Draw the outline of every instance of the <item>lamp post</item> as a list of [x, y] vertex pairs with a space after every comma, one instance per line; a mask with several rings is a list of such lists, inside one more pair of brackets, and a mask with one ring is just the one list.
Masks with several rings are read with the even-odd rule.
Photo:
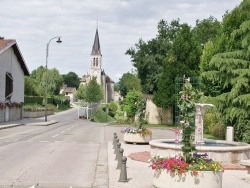
[[60, 38], [62, 37], [59, 36], [57, 37], [55, 37], [51, 38], [47, 44], [46, 49], [46, 73], [45, 77], [46, 75], [45, 80], [46, 78], [45, 83], [45, 122], [47, 122], [47, 103], [48, 87], [48, 65], [47, 67], [48, 63], [49, 49], [49, 45], [52, 40], [57, 38], [57, 41], [55, 42], [60, 43], [62, 42]]

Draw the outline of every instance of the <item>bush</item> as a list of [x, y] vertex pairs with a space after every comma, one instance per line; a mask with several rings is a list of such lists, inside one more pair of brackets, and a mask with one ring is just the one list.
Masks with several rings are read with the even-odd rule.
[[43, 97], [39, 96], [26, 96], [25, 95], [24, 100], [25, 105], [27, 103], [28, 104], [32, 104], [30, 103], [36, 104], [43, 105]]

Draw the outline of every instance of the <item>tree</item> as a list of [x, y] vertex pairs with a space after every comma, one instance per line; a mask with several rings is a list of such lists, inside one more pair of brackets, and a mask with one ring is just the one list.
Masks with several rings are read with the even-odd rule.
[[[47, 71], [47, 89], [48, 95], [58, 95], [60, 91], [60, 87], [62, 86], [63, 80], [62, 76], [60, 75], [58, 70], [54, 68]], [[46, 79], [46, 71], [43, 75], [43, 81], [42, 79], [43, 83], [45, 89]]]
[[[250, 95], [250, 73], [249, 69], [250, 55], [250, 47], [249, 43], [250, 39], [249, 33], [250, 27], [250, 17], [249, 13], [250, 5], [250, 0], [245, 0], [237, 7], [224, 19], [223, 24], [232, 25], [231, 21], [234, 22], [239, 23], [239, 19], [242, 22], [238, 28], [233, 30], [230, 35], [231, 37], [227, 44], [232, 44], [232, 46], [226, 48], [223, 53], [218, 53], [214, 55], [208, 65], [208, 70], [203, 73], [203, 78], [210, 81], [216, 85], [220, 86], [221, 90], [219, 95], [213, 98], [217, 101], [216, 106], [222, 114], [227, 125], [234, 126], [235, 130], [235, 139], [238, 141], [250, 142], [250, 109], [249, 105]], [[221, 35], [227, 36], [228, 35], [227, 31]]]
[[222, 26], [220, 22], [215, 18], [212, 16], [209, 17], [209, 18], [201, 20], [196, 20], [196, 25], [192, 30], [197, 40], [201, 45], [205, 45], [208, 41], [213, 41], [220, 32]]
[[37, 96], [36, 85], [34, 84], [34, 80], [31, 78], [27, 76], [25, 76], [25, 87], [24, 94], [28, 96]]
[[100, 102], [103, 98], [103, 92], [100, 86], [97, 82], [95, 76], [94, 79], [93, 77], [87, 85], [86, 88], [86, 102], [91, 103], [95, 103]]
[[63, 79], [63, 81], [66, 85], [67, 84], [68, 87], [75, 87], [76, 89], [78, 88], [80, 83], [80, 79], [77, 74], [73, 72], [68, 72], [70, 73], [64, 74], [62, 75]]
[[180, 27], [173, 36], [172, 46], [171, 47], [166, 55], [166, 57], [163, 62], [164, 64], [162, 72], [157, 85], [158, 90], [154, 92], [154, 96], [153, 100], [156, 105], [163, 108], [168, 108], [175, 105], [176, 100], [175, 89], [175, 81], [176, 77], [182, 77], [184, 74], [188, 77], [194, 77], [199, 75], [199, 59], [201, 52], [201, 46], [196, 39], [190, 28], [187, 24], [181, 24]]
[[84, 100], [86, 99], [86, 85], [80, 85], [75, 96], [77, 99]]
[[129, 91], [134, 90], [141, 91], [141, 88], [140, 81], [136, 75], [128, 72], [128, 73], [123, 74], [122, 78], [120, 78], [119, 83], [119, 88], [121, 95], [121, 96], [125, 97]]

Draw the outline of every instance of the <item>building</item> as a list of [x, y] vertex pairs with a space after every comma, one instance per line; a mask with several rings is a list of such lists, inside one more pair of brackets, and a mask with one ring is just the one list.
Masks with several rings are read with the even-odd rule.
[[77, 91], [75, 87], [67, 87], [67, 86], [65, 83], [62, 88], [60, 90], [60, 94], [64, 93], [64, 95], [68, 97], [71, 102], [74, 102], [75, 98], [75, 96], [73, 95], [75, 95]]
[[80, 84], [84, 85], [88, 83], [93, 77], [96, 77], [97, 82], [102, 88], [104, 92], [104, 94], [102, 102], [105, 103], [109, 103], [109, 102], [114, 100], [114, 82], [102, 69], [102, 57], [100, 43], [99, 39], [98, 28], [96, 30], [93, 47], [92, 48], [90, 66], [90, 74], [86, 75], [83, 76], [80, 81]]
[[29, 76], [29, 71], [24, 60], [16, 41], [14, 40], [8, 40], [0, 39], [0, 89], [0, 122], [5, 122], [22, 119], [22, 105], [24, 101], [24, 80], [25, 82], [24, 76]]

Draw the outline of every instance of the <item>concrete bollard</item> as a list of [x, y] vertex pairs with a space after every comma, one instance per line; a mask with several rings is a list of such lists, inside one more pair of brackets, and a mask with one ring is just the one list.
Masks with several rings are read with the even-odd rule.
[[116, 155], [115, 160], [118, 160], [119, 153], [121, 145], [121, 143], [118, 143], [117, 146]]
[[120, 174], [119, 182], [128, 182], [127, 175], [126, 164], [127, 158], [123, 156], [122, 158], [122, 162]]
[[116, 133], [114, 133], [113, 144], [113, 149], [115, 149], [116, 139], [118, 137]]
[[117, 146], [118, 142], [119, 144], [119, 139], [117, 137], [116, 140], [114, 151], [114, 154], [116, 154]]
[[124, 150], [121, 148], [120, 147], [119, 154], [118, 161], [116, 169], [121, 169], [122, 161], [123, 154]]

